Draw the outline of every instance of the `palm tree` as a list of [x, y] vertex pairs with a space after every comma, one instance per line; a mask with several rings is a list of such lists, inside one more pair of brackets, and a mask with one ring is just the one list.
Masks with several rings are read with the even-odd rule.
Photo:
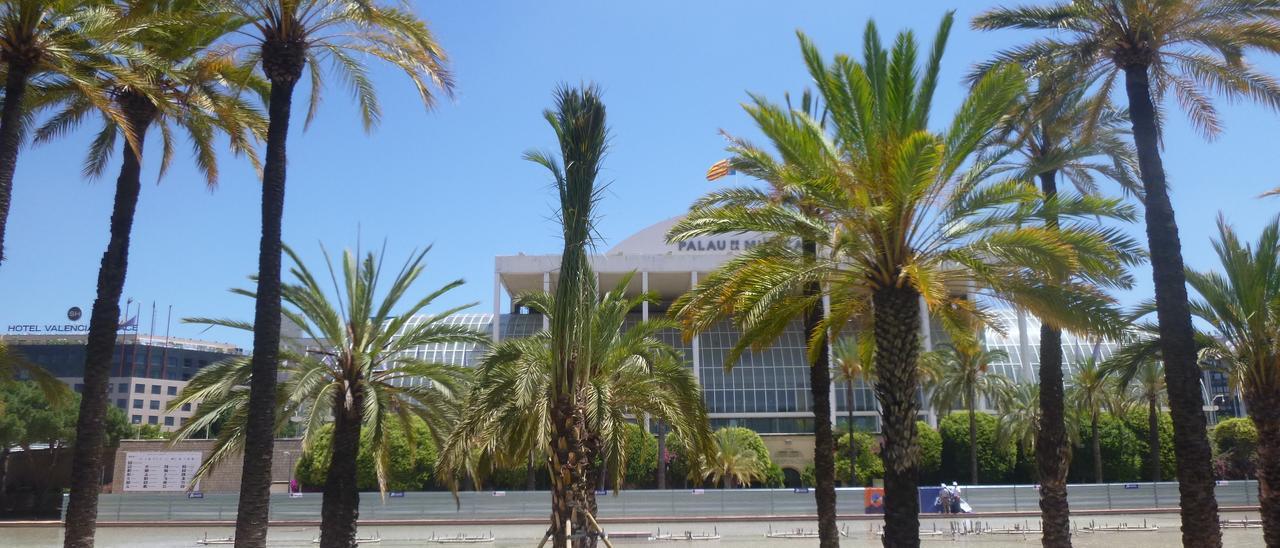
[[1261, 484], [1274, 487], [1264, 490], [1260, 498], [1265, 538], [1269, 545], [1280, 543], [1280, 491], [1273, 486], [1280, 485], [1280, 404], [1280, 354], [1274, 343], [1280, 331], [1280, 219], [1273, 218], [1263, 229], [1255, 245], [1242, 241], [1222, 215], [1218, 219], [1219, 236], [1213, 244], [1221, 264], [1220, 271], [1187, 270], [1187, 281], [1200, 297], [1191, 303], [1192, 313], [1210, 327], [1212, 336], [1199, 337], [1199, 342], [1205, 346], [1202, 355], [1223, 361], [1229, 375], [1241, 385], [1250, 418], [1258, 430], [1258, 474]]
[[586, 249], [593, 244], [594, 216], [592, 208], [602, 189], [595, 184], [607, 147], [608, 133], [605, 108], [597, 88], [589, 86], [580, 89], [562, 87], [555, 91], [556, 109], [544, 111], [544, 117], [555, 131], [560, 149], [560, 161], [550, 152], [531, 151], [524, 154], [527, 159], [545, 167], [553, 176], [560, 200], [558, 215], [561, 222], [564, 245], [550, 317], [551, 355], [555, 365], [551, 389], [553, 403], [551, 407], [552, 434], [549, 450], [553, 500], [550, 531], [555, 548], [567, 548], [569, 530], [563, 525], [571, 519], [575, 527], [585, 530], [590, 493], [589, 463], [582, 459], [588, 434], [584, 394], [596, 364], [584, 360], [588, 354], [590, 307], [594, 304], [596, 279]]
[[[41, 395], [52, 405], [59, 406], [66, 404], [72, 393], [67, 386], [39, 365], [28, 360], [19, 352], [12, 349], [0, 340], [0, 387], [23, 381], [31, 381], [38, 389]], [[3, 402], [0, 400], [0, 415], [4, 412]]]
[[978, 472], [976, 408], [979, 396], [994, 401], [1011, 388], [1011, 384], [1005, 376], [989, 371], [993, 362], [1008, 360], [1008, 354], [1002, 350], [985, 349], [971, 345], [942, 344], [938, 349], [925, 353], [920, 360], [935, 362], [940, 374], [932, 394], [931, 404], [940, 411], [950, 410], [961, 404], [969, 415], [969, 447], [971, 466], [971, 485], [979, 484]]
[[[428, 250], [413, 253], [386, 288], [380, 275], [384, 255], [369, 253], [362, 259], [345, 251], [340, 264], [326, 264], [330, 279], [341, 280], [342, 294], [330, 296], [296, 254], [286, 247], [296, 281], [282, 286], [286, 319], [306, 337], [297, 351], [285, 351], [287, 379], [274, 399], [281, 409], [273, 429], [285, 425], [292, 416], [300, 417], [304, 445], [325, 420], [333, 421], [329, 464], [322, 503], [320, 545], [324, 547], [354, 547], [359, 504], [356, 460], [362, 436], [371, 439], [379, 485], [385, 491], [390, 445], [388, 421], [397, 420], [402, 432], [412, 433], [411, 418], [421, 418], [437, 442], [447, 434], [456, 396], [465, 386], [466, 370], [413, 357], [413, 350], [423, 345], [452, 343], [487, 344], [486, 335], [441, 320], [471, 304], [424, 316], [417, 315], [460, 284], [457, 279], [415, 300], [408, 296], [425, 269], [423, 261]], [[244, 387], [253, 383], [252, 358], [235, 358], [202, 370], [170, 405], [171, 410], [185, 404], [200, 404], [196, 415], [175, 434], [178, 440], [199, 434], [216, 422], [224, 422], [211, 454], [196, 474], [201, 476], [226, 457], [247, 447], [253, 396]], [[253, 325], [233, 320], [193, 318], [189, 322], [253, 331]], [[236, 290], [238, 294], [255, 297], [250, 290]]]
[[1015, 384], [1001, 395], [999, 406], [999, 419], [997, 425], [997, 441], [1002, 446], [1013, 445], [1020, 454], [1034, 453], [1042, 424], [1041, 415], [1043, 409], [1040, 402], [1040, 387], [1038, 383], [1023, 382]]
[[[656, 319], [629, 324], [627, 315], [642, 303], [655, 300], [653, 295], [625, 296], [631, 277], [627, 276], [613, 289], [594, 299], [582, 321], [590, 337], [589, 354], [582, 359], [594, 369], [581, 394], [586, 411], [587, 453], [582, 457], [589, 467], [597, 460], [609, 463], [603, 474], [617, 486], [626, 466], [626, 427], [633, 417], [648, 415], [668, 423], [677, 437], [692, 445], [694, 454], [709, 453], [710, 434], [700, 388], [680, 352], [661, 341], [660, 332], [675, 327], [671, 320]], [[441, 449], [439, 475], [455, 483], [464, 472], [476, 477], [469, 460], [471, 455], [491, 455], [494, 464], [521, 465], [532, 452], [543, 456], [543, 466], [555, 431], [551, 419], [554, 399], [551, 385], [555, 370], [550, 332], [545, 330], [528, 337], [507, 339], [496, 344], [481, 362], [459, 422]], [[554, 294], [536, 293], [521, 297], [517, 302], [549, 317], [555, 313]], [[601, 475], [590, 468], [585, 476], [592, 481], [588, 491], [594, 493]]]
[[721, 428], [712, 435], [713, 454], [702, 459], [698, 464], [699, 473], [714, 483], [721, 483], [726, 490], [738, 485], [749, 485], [753, 482], [764, 480], [767, 476], [766, 467], [755, 450], [749, 444], [749, 439], [742, 430], [735, 428]]
[[[69, 0], [6, 0], [0, 3], [0, 61], [4, 66], [5, 77], [3, 105], [0, 109], [0, 264], [4, 259], [5, 226], [11, 202], [12, 185], [25, 130], [29, 122], [28, 102], [31, 86], [36, 79], [54, 79], [83, 97], [118, 124], [127, 126], [126, 114], [112, 101], [111, 91], [98, 76], [105, 74], [117, 79], [132, 79], [121, 59], [139, 59], [139, 51], [123, 46], [133, 34], [146, 28], [120, 17], [119, 9], [110, 3]], [[133, 140], [132, 132], [125, 132], [127, 139]]]
[[1211, 138], [1222, 130], [1210, 94], [1255, 100], [1273, 108], [1280, 107], [1280, 84], [1244, 61], [1248, 52], [1280, 53], [1280, 28], [1273, 22], [1280, 13], [1280, 1], [1194, 0], [1070, 0], [1044, 5], [994, 8], [975, 18], [972, 26], [982, 29], [1030, 29], [1054, 31], [1055, 35], [1000, 53], [996, 62], [1012, 61], [1028, 65], [1041, 58], [1064, 65], [1074, 81], [1099, 81], [1099, 94], [1109, 97], [1122, 73], [1144, 192], [1145, 217], [1172, 418], [1174, 423], [1184, 545], [1212, 548], [1221, 545], [1208, 439], [1199, 386], [1200, 372], [1196, 359], [1180, 241], [1160, 153], [1161, 103], [1170, 89], [1198, 131]]
[[[1117, 275], [1123, 268], [1112, 232], [1096, 227], [1091, 216], [1127, 218], [1132, 214], [1115, 201], [1060, 196], [1054, 209], [1062, 221], [1060, 231], [1044, 231], [1042, 198], [1033, 185], [988, 179], [989, 162], [972, 162], [979, 144], [992, 133], [1023, 91], [1023, 74], [1015, 68], [1001, 68], [980, 79], [943, 133], [929, 130], [929, 110], [952, 17], [946, 16], [923, 67], [917, 67], [915, 37], [901, 33], [891, 53], [883, 48], [874, 24], [868, 24], [862, 64], [842, 55], [829, 66], [808, 39], [800, 36], [804, 59], [826, 107], [831, 136], [803, 112], [786, 112], [758, 97], [751, 109], [762, 132], [781, 150], [783, 162], [741, 140], [733, 142], [731, 164], [739, 171], [783, 188], [817, 204], [825, 219], [779, 203], [771, 194], [751, 187], [721, 191], [702, 199], [668, 237], [681, 240], [706, 234], [752, 230], [777, 235], [729, 261], [704, 284], [675, 304], [687, 330], [695, 331], [721, 315], [730, 314], [746, 334], [744, 346], [756, 343], [803, 311], [818, 307], [819, 297], [807, 297], [802, 289], [816, 282], [826, 286], [832, 308], [821, 327], [837, 332], [855, 318], [873, 335], [877, 392], [885, 437], [886, 546], [919, 545], [916, 426], [922, 302], [960, 342], [973, 337], [967, 326], [991, 319], [982, 302], [990, 297], [1013, 300], [1032, 312], [1085, 332], [1106, 331], [1119, 321], [1108, 297], [1092, 286], [1072, 281], [1050, 285], [1028, 272], [1071, 272], [1079, 268], [1081, 253], [1110, 264]], [[824, 251], [810, 260], [792, 246], [797, 234], [811, 234]], [[810, 339], [810, 354], [826, 354], [821, 331]], [[962, 287], [973, 291], [964, 298], [956, 295]]]
[[[987, 154], [999, 160], [994, 170], [1006, 172], [1026, 180], [1039, 180], [1043, 194], [1051, 200], [1058, 195], [1057, 186], [1059, 173], [1081, 194], [1096, 195], [1098, 176], [1117, 182], [1126, 193], [1142, 194], [1137, 180], [1135, 154], [1126, 138], [1127, 113], [1112, 106], [1106, 95], [1088, 95], [1089, 84], [1072, 81], [1056, 66], [1045, 60], [1038, 60], [1031, 66], [1034, 88], [1022, 97], [1012, 115], [1006, 117], [1001, 130], [983, 146]], [[1070, 452], [1064, 400], [1062, 330], [1050, 321], [1041, 321], [1038, 377], [1044, 390], [1038, 402], [1042, 407], [1038, 416], [1046, 423], [1035, 431], [1041, 438], [1036, 455], [1046, 546], [1070, 546], [1070, 526], [1066, 482]], [[1088, 278], [1088, 271], [1082, 273], [1090, 281], [1105, 287], [1128, 288], [1133, 284], [1130, 274]], [[1049, 230], [1057, 227], [1057, 219], [1050, 214], [1044, 224]], [[1135, 258], [1139, 256], [1136, 242], [1129, 242]]]
[[[104, 77], [101, 87], [108, 90], [113, 100], [105, 111], [79, 86], [64, 78], [44, 83], [28, 101], [34, 108], [53, 112], [48, 121], [34, 132], [36, 143], [46, 142], [72, 131], [97, 111], [103, 124], [91, 143], [83, 173], [92, 179], [101, 176], [121, 135], [131, 135], [122, 146], [124, 158], [117, 181], [107, 248], [102, 258], [87, 340], [83, 398], [77, 423], [77, 438], [88, 442], [75, 444], [64, 543], [66, 547], [88, 547], [93, 545], [102, 467], [101, 450], [108, 405], [109, 376], [120, 314], [119, 303], [126, 278], [130, 237], [141, 188], [142, 152], [148, 130], [157, 126], [162, 142], [160, 177], [164, 175], [173, 157], [175, 127], [188, 134], [197, 165], [211, 189], [217, 184], [216, 138], [226, 134], [233, 152], [248, 154], [257, 166], [253, 143], [266, 127], [261, 114], [240, 98], [240, 83], [255, 84], [246, 67], [237, 65], [226, 53], [212, 48], [215, 42], [240, 26], [232, 17], [206, 15], [201, 2], [190, 0], [141, 0], [119, 4], [121, 23], [145, 28], [129, 35], [127, 42], [147, 51], [147, 60], [128, 62], [131, 79]], [[124, 114], [124, 124], [117, 122], [116, 111]]]
[[853, 402], [855, 382], [874, 383], [874, 348], [871, 337], [844, 336], [838, 339], [832, 344], [831, 359], [835, 367], [836, 379], [845, 383], [848, 418], [850, 473], [850, 485], [857, 485], [856, 463], [857, 459], [857, 445], [853, 435], [855, 431], [855, 418]]
[[1104, 408], [1109, 407], [1113, 400], [1112, 392], [1114, 384], [1109, 370], [1103, 367], [1101, 363], [1091, 357], [1076, 364], [1070, 380], [1066, 396], [1069, 401], [1082, 418], [1087, 418], [1089, 423], [1091, 448], [1093, 456], [1093, 469], [1096, 483], [1104, 483], [1102, 465], [1099, 430], [1099, 420]]
[[[836, 522], [835, 441], [831, 426], [830, 367], [822, 302], [824, 277], [820, 264], [820, 249], [831, 233], [830, 211], [823, 209], [821, 200], [809, 193], [819, 190], [807, 180], [817, 174], [799, 162], [796, 155], [822, 147], [825, 116], [810, 93], [804, 93], [798, 109], [791, 108], [789, 95], [785, 111], [757, 96], [745, 110], [768, 135], [783, 161], [779, 164], [768, 153], [743, 140], [729, 137], [732, 167], [770, 185], [766, 192], [752, 187], [731, 188], [713, 192], [694, 203], [688, 216], [671, 228], [666, 238], [673, 242], [711, 234], [758, 232], [771, 234], [773, 244], [725, 264], [696, 290], [676, 301], [671, 313], [683, 323], [686, 336], [694, 336], [721, 319], [730, 318], [737, 322], [743, 336], [725, 359], [725, 370], [731, 370], [747, 347], [763, 348], [779, 338], [793, 320], [799, 319], [807, 336], [815, 447], [815, 490], [821, 545], [838, 546], [839, 532]], [[702, 306], [700, 296], [724, 289], [731, 292], [751, 292], [754, 277], [764, 275], [772, 282], [784, 281], [778, 277], [797, 271], [809, 272], [803, 284], [784, 284], [772, 299], [758, 301], [762, 306], [748, 314], [738, 313], [731, 307]], [[781, 268], [771, 271], [755, 259], [764, 257]], [[800, 243], [799, 253], [789, 247], [792, 241]], [[756, 215], [766, 210], [772, 213], [767, 219]]]
[[422, 19], [402, 9], [364, 0], [257, 0], [246, 2], [225, 0], [214, 5], [247, 21], [244, 33], [252, 39], [241, 46], [255, 49], [247, 56], [257, 62], [270, 84], [266, 154], [263, 172], [262, 233], [260, 242], [252, 356], [254, 364], [250, 422], [247, 434], [235, 538], [237, 547], [264, 547], [268, 516], [275, 385], [280, 343], [282, 227], [286, 173], [286, 145], [294, 88], [307, 68], [311, 85], [307, 122], [316, 114], [325, 78], [321, 63], [327, 61], [336, 75], [350, 86], [358, 102], [365, 129], [370, 131], [381, 119], [381, 111], [368, 70], [360, 58], [377, 58], [401, 70], [411, 80], [423, 104], [429, 108], [435, 103], [437, 90], [451, 96], [454, 82], [445, 65], [447, 57]]

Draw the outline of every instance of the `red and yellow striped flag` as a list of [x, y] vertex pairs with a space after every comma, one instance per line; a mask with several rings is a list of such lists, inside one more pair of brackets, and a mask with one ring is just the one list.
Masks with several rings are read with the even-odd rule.
[[709, 181], [713, 181], [733, 173], [733, 172], [728, 159], [723, 159], [713, 164], [708, 170], [706, 174], [706, 179]]

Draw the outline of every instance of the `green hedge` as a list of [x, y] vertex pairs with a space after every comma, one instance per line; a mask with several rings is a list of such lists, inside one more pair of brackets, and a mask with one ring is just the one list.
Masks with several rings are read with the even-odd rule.
[[[950, 414], [940, 421], [939, 432], [942, 441], [941, 462], [941, 481], [970, 481], [969, 428], [969, 412], [958, 412]], [[1015, 464], [1015, 455], [1006, 447], [1000, 447], [997, 443], [997, 418], [988, 414], [980, 412], [976, 414], [979, 479], [981, 483], [999, 483], [1004, 481], [1010, 476]]]
[[[1123, 422], [1134, 434], [1137, 440], [1140, 459], [1140, 474], [1136, 479], [1143, 481], [1152, 481], [1150, 470], [1149, 424], [1148, 409], [1144, 406], [1136, 406], [1122, 417]], [[1166, 412], [1160, 412], [1157, 416], [1157, 429], [1160, 441], [1161, 481], [1172, 481], [1176, 475], [1176, 458], [1174, 449], [1172, 417]]]
[[[393, 421], [388, 423], [391, 449], [390, 454], [390, 469], [387, 488], [394, 491], [422, 490], [432, 488], [434, 467], [437, 452], [425, 425], [416, 420], [413, 428], [414, 444]], [[320, 488], [324, 486], [331, 456], [333, 424], [324, 424], [314, 435], [309, 450], [304, 451], [296, 464], [295, 472], [299, 482], [306, 487]], [[367, 428], [363, 433], [360, 450], [357, 459], [357, 483], [359, 489], [369, 491], [378, 489], [374, 459], [370, 446]]]
[[871, 434], [856, 432], [854, 437], [857, 448], [856, 469], [857, 480], [850, 483], [849, 434], [842, 435], [838, 440], [835, 467], [836, 480], [846, 485], [859, 486], [871, 485], [873, 479], [880, 479], [884, 477], [884, 465], [878, 453], [878, 442]]
[[[1107, 482], [1128, 482], [1137, 481], [1142, 477], [1146, 453], [1146, 444], [1140, 441], [1138, 435], [1119, 418], [1108, 413], [1102, 413], [1099, 420], [1099, 433], [1103, 470], [1103, 479]], [[1078, 483], [1093, 483], [1096, 479], [1093, 468], [1093, 458], [1090, 426], [1087, 420], [1081, 420], [1079, 436], [1079, 444], [1075, 449], [1069, 472], [1069, 480]]]
[[1216, 472], [1223, 479], [1239, 479], [1254, 476], [1258, 437], [1257, 429], [1249, 418], [1231, 418], [1220, 422], [1212, 429], [1212, 437], [1214, 445]]
[[656, 482], [657, 458], [657, 439], [655, 435], [645, 431], [642, 426], [630, 423], [626, 427], [626, 437], [625, 441], [626, 461], [623, 473], [624, 488], [651, 488], [655, 486]]
[[924, 421], [917, 421], [918, 441], [920, 448], [919, 475], [922, 482], [927, 482], [926, 485], [941, 482], [940, 476], [943, 451], [943, 440], [940, 433]]

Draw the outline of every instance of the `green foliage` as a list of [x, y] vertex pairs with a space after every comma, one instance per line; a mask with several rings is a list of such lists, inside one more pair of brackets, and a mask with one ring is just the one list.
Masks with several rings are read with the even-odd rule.
[[[1099, 414], [1099, 436], [1104, 480], [1108, 482], [1128, 482], [1137, 481], [1142, 477], [1145, 459], [1145, 444], [1140, 441], [1138, 435], [1119, 418], [1109, 413]], [[1074, 451], [1069, 477], [1072, 481], [1086, 483], [1094, 482], [1090, 426], [1088, 420], [1080, 419], [1079, 445]]]
[[656, 482], [656, 474], [658, 458], [657, 437], [643, 429], [642, 425], [628, 424], [623, 427], [626, 429], [624, 441], [626, 457], [626, 464], [623, 476], [625, 486], [634, 488], [639, 487], [652, 487]]
[[[949, 481], [968, 481], [970, 476], [969, 435], [969, 413], [952, 413], [940, 421], [939, 432], [942, 443], [941, 479]], [[976, 413], [979, 480], [985, 483], [996, 483], [1006, 480], [1015, 465], [1015, 456], [1008, 446], [1003, 446], [998, 443], [998, 421], [995, 417], [985, 413]]]
[[147, 424], [145, 425], [138, 425], [134, 427], [131, 437], [132, 439], [151, 440], [167, 439], [168, 435], [159, 425]]
[[[767, 448], [759, 434], [745, 427], [726, 427], [716, 431], [727, 430], [732, 430], [735, 437], [741, 436], [743, 445], [752, 451], [757, 459], [762, 463], [764, 478], [751, 483], [755, 487], [782, 487], [785, 483], [785, 475], [781, 467], [772, 461]], [[683, 477], [695, 485], [701, 485], [704, 479], [697, 476], [684, 446], [674, 432], [667, 434], [667, 448], [672, 457], [668, 465], [668, 482], [674, 481], [679, 482]]]
[[[884, 465], [878, 453], [878, 443], [872, 435], [864, 432], [854, 432], [854, 438], [857, 449], [855, 468], [857, 475], [857, 479], [852, 486], [863, 486], [870, 485], [873, 479], [884, 478]], [[837, 442], [836, 465], [836, 479], [849, 485], [850, 472], [849, 447], [849, 434], [843, 434]]]
[[939, 481], [938, 477], [941, 471], [943, 450], [943, 440], [940, 433], [924, 421], [917, 421], [918, 443], [920, 450], [919, 473], [922, 480], [931, 483]]
[[[805, 466], [800, 475], [802, 486], [808, 486], [810, 487], [816, 485], [816, 468], [814, 464], [810, 463]], [[836, 469], [839, 470], [838, 463]], [[846, 467], [846, 474], [847, 472], [847, 466]], [[845, 463], [847, 464], [847, 458]]]
[[[1139, 479], [1146, 481], [1151, 481], [1150, 466], [1150, 454], [1148, 424], [1148, 409], [1136, 406], [1121, 417], [1126, 426], [1133, 432], [1138, 442], [1138, 446], [1141, 457], [1141, 474]], [[1174, 448], [1172, 419], [1168, 412], [1160, 412], [1157, 416], [1157, 429], [1159, 434], [1160, 444], [1161, 479], [1170, 480], [1176, 477], [1176, 460]]]
[[1212, 429], [1212, 437], [1220, 475], [1230, 479], [1250, 478], [1254, 473], [1258, 442], [1257, 429], [1249, 418], [1230, 418], [1220, 422]]
[[[431, 486], [437, 451], [426, 426], [420, 419], [413, 421], [413, 438], [412, 442], [397, 422], [388, 429], [389, 449], [389, 463], [387, 477], [387, 490], [422, 490]], [[332, 454], [332, 442], [333, 424], [326, 424], [313, 431], [309, 446], [298, 459], [294, 470], [301, 485], [318, 488], [324, 486]], [[378, 490], [378, 485], [372, 439], [367, 430], [362, 436], [360, 449], [357, 459], [357, 482], [359, 490]]]

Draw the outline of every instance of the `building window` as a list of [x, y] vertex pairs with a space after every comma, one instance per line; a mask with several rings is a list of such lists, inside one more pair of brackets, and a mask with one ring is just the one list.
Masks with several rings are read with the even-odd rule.
[[164, 425], [167, 426], [174, 426], [174, 417], [170, 416], [166, 416], [164, 419]]
[[133, 424], [141, 424], [142, 422], [142, 416], [140, 415], [132, 415], [131, 419]]
[[173, 396], [177, 395], [177, 387], [172, 385], [167, 387], [167, 394], [171, 396]]
[[134, 385], [134, 392], [137, 393], [144, 393], [145, 391], [145, 385], [140, 383]]
[[128, 392], [128, 384], [126, 383], [119, 383], [117, 387], [118, 392], [123, 394]]
[[161, 386], [159, 385], [151, 385], [151, 394], [155, 395], [159, 395], [161, 392]]
[[159, 410], [160, 408], [160, 401], [158, 400], [150, 400], [149, 402], [149, 406], [151, 410]]
[[190, 412], [191, 410], [191, 404], [189, 403], [184, 403], [181, 408], [182, 411], [186, 412]]
[[143, 400], [138, 399], [134, 399], [136, 400], [133, 400], [133, 408], [136, 409], [142, 409], [143, 407]]
[[180, 418], [180, 423], [178, 423], [182, 426], [184, 426], [187, 424], [188, 420], [188, 418], [187, 418], [183, 417], [185, 418]]
[[127, 400], [128, 399], [117, 399], [116, 402], [116, 406], [121, 409], [126, 409], [128, 405]]
[[158, 423], [158, 417], [154, 416], [149, 416], [148, 419], [148, 424], [153, 425], [157, 425]]

